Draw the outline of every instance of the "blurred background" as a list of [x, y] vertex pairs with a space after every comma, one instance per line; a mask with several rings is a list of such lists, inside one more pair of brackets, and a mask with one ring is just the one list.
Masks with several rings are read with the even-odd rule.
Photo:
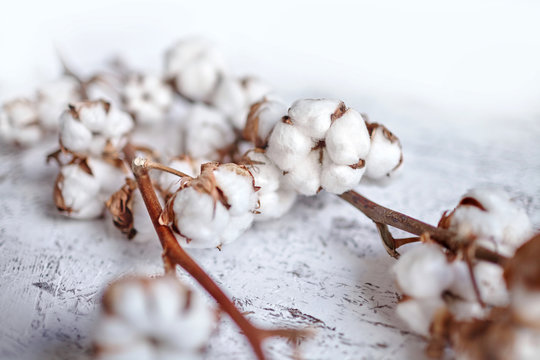
[[496, 121], [537, 118], [540, 111], [540, 2], [523, 0], [438, 2], [430, 1], [267, 1], [119, 1], [103, 0], [85, 1], [50, 0], [46, 1], [20, 1], [4, 3], [0, 15], [0, 100], [29, 93], [40, 83], [55, 77], [60, 70], [56, 52], [61, 52], [69, 64], [79, 72], [90, 73], [98, 65], [116, 55], [122, 56], [127, 63], [137, 69], [157, 72], [161, 70], [164, 50], [184, 35], [201, 35], [214, 41], [226, 55], [235, 73], [257, 75], [269, 81], [288, 101], [300, 97], [328, 96], [340, 98], [361, 110], [384, 116], [389, 111], [432, 124]]

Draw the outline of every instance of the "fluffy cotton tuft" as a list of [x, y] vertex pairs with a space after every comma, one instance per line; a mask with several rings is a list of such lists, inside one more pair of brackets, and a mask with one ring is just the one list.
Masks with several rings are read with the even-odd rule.
[[287, 112], [287, 107], [282, 101], [272, 97], [266, 97], [262, 100], [255, 103], [251, 106], [243, 132], [243, 138], [249, 141], [257, 148], [264, 148], [267, 146], [269, 137], [276, 124], [278, 124]]
[[271, 161], [262, 150], [251, 150], [246, 155], [246, 165], [254, 179], [255, 186], [259, 188], [257, 193], [259, 205], [255, 216], [255, 220], [266, 220], [278, 218], [285, 214], [292, 206], [296, 199], [296, 192], [286, 187], [282, 173]]
[[165, 71], [168, 78], [172, 79], [177, 91], [182, 95], [194, 101], [208, 101], [214, 91], [220, 80], [226, 72], [226, 66], [222, 54], [218, 51], [214, 45], [203, 39], [197, 38], [183, 39], [177, 43], [167, 52], [166, 56]]
[[81, 90], [79, 82], [78, 80], [71, 76], [62, 76], [62, 77], [52, 82], [45, 84], [37, 90], [37, 110], [40, 123], [46, 128], [54, 130], [57, 130], [59, 126], [59, 119], [63, 111], [67, 108], [69, 103], [73, 103], [81, 100]]
[[219, 82], [210, 102], [223, 113], [227, 116], [235, 129], [242, 130], [245, 126], [248, 113], [252, 104], [260, 100], [271, 92], [270, 87], [258, 78], [247, 77], [242, 79], [236, 78], [224, 78]]
[[200, 294], [184, 285], [172, 276], [161, 276], [156, 278], [126, 278], [115, 282], [106, 290], [103, 300], [103, 313], [96, 327], [94, 341], [98, 350], [96, 358], [101, 360], [124, 359], [169, 359], [176, 358], [201, 359], [200, 349], [205, 346], [216, 325], [215, 311], [208, 306]]
[[366, 169], [365, 176], [371, 179], [377, 180], [382, 178], [389, 177], [398, 172], [402, 165], [403, 161], [403, 157], [401, 144], [398, 138], [393, 134], [383, 125], [375, 123], [370, 123], [368, 126], [371, 136], [371, 147], [366, 159]]
[[195, 104], [185, 118], [184, 125], [184, 130], [185, 140], [183, 153], [195, 158], [200, 158], [214, 160], [221, 160], [223, 153], [232, 146], [236, 138], [235, 132], [223, 114], [208, 106], [201, 104]]
[[428, 336], [430, 332], [430, 328], [434, 317], [437, 311], [445, 308], [445, 304], [441, 298], [435, 297], [437, 298], [413, 299], [408, 299], [399, 303], [396, 308], [396, 313], [409, 327], [412, 330], [416, 333], [424, 336]]
[[161, 222], [171, 226], [184, 239], [178, 239], [185, 247], [205, 248], [218, 247], [236, 239], [250, 226], [253, 220], [253, 214], [257, 207], [257, 197], [252, 175], [245, 167], [234, 164], [228, 164], [209, 163], [203, 165], [199, 177], [186, 181], [170, 199], [161, 217]]
[[0, 111], [0, 139], [5, 143], [27, 146], [33, 144], [42, 138], [42, 131], [38, 124], [38, 114], [34, 103], [27, 99], [17, 99], [4, 103]]
[[365, 160], [370, 148], [370, 138], [364, 119], [357, 111], [347, 108], [344, 103], [336, 100], [316, 99], [297, 100], [288, 111], [288, 116], [283, 117], [275, 126], [268, 141], [267, 155], [285, 174], [286, 180], [291, 188], [304, 195], [313, 195], [322, 189], [338, 194], [348, 191], [359, 183], [365, 170]]
[[147, 74], [145, 75], [133, 75], [127, 80], [122, 91], [122, 98], [126, 109], [129, 113], [133, 114], [134, 118], [138, 124], [146, 125], [159, 123], [164, 121], [169, 110], [172, 105], [173, 97], [172, 89], [159, 77], [154, 75]]
[[60, 141], [62, 146], [68, 150], [83, 155], [101, 156], [107, 153], [119, 152], [126, 142], [128, 133], [133, 129], [133, 120], [128, 114], [121, 111], [107, 102], [102, 100], [82, 102], [71, 105], [68, 110], [63, 113], [60, 119]]

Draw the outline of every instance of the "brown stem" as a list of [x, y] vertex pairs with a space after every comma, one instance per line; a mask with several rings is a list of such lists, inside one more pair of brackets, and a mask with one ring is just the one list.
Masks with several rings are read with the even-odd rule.
[[[429, 233], [430, 237], [443, 246], [453, 251], [457, 251], [463, 246], [460, 242], [456, 240], [456, 234], [451, 231], [433, 226], [396, 211], [389, 209], [378, 204], [351, 190], [339, 196], [364, 213], [370, 219], [377, 223], [394, 227], [419, 236], [425, 233]], [[486, 248], [480, 246], [476, 247], [474, 257], [477, 259], [486, 261], [501, 265], [508, 259], [504, 256], [499, 254]], [[382, 237], [386, 247], [386, 239]], [[382, 228], [378, 225], [379, 233]], [[397, 248], [394, 243], [393, 251]]]
[[192, 177], [182, 172], [170, 167], [164, 165], [159, 163], [153, 162], [149, 160], [143, 159], [141, 159], [141, 165], [139, 166], [143, 166], [147, 169], [153, 169], [158, 170], [172, 174], [178, 176], [182, 178], [186, 178], [191, 179]]
[[148, 212], [160, 241], [163, 249], [163, 258], [166, 271], [170, 272], [175, 270], [173, 265], [179, 265], [195, 279], [216, 301], [224, 312], [228, 314], [246, 336], [257, 358], [261, 360], [265, 359], [262, 347], [263, 341], [269, 337], [279, 337], [296, 338], [307, 336], [308, 332], [300, 330], [286, 329], [261, 329], [252, 324], [238, 309], [234, 304], [213, 280], [185, 251], [178, 243], [170, 228], [159, 223], [159, 219], [162, 209], [148, 174], [148, 169], [142, 164], [134, 164], [135, 152], [133, 146], [129, 144], [124, 148], [125, 159], [128, 163], [133, 164], [132, 169]]

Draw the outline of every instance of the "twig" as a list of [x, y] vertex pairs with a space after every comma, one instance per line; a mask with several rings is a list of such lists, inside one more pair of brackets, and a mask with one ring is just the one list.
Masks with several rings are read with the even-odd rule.
[[133, 146], [129, 144], [123, 150], [126, 162], [133, 164], [132, 169], [148, 212], [163, 249], [163, 259], [166, 272], [175, 272], [175, 265], [179, 265], [195, 279], [216, 301], [224, 312], [228, 314], [241, 330], [247, 338], [258, 359], [264, 360], [265, 356], [262, 347], [263, 341], [270, 337], [282, 337], [292, 339], [309, 336], [310, 332], [306, 330], [282, 329], [263, 329], [255, 326], [243, 315], [229, 298], [201, 267], [192, 259], [178, 243], [170, 228], [159, 223], [159, 219], [162, 209], [148, 174], [148, 168], [143, 165], [134, 163], [135, 153]]
[[[456, 252], [463, 247], [462, 243], [458, 241], [454, 232], [444, 229], [435, 227], [401, 213], [382, 206], [368, 199], [354, 191], [348, 191], [339, 196], [358, 209], [377, 224], [388, 225], [419, 236], [425, 233], [429, 233], [430, 237], [449, 250]], [[503, 265], [508, 258], [484, 247], [479, 246], [475, 248], [474, 258], [476, 259], [491, 262], [496, 264]], [[388, 239], [388, 234], [384, 234], [383, 241], [386, 248]], [[396, 244], [390, 245], [390, 249], [394, 251], [397, 249]], [[381, 226], [377, 225], [380, 233], [381, 233]]]

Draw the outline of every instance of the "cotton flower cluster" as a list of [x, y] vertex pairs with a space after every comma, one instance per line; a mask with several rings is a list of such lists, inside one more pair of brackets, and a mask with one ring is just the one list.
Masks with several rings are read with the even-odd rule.
[[183, 39], [177, 43], [167, 52], [166, 56], [165, 69], [166, 75], [174, 85], [177, 91], [186, 98], [199, 102], [208, 102], [213, 94], [219, 82], [225, 73], [227, 68], [222, 54], [217, 50], [214, 45], [203, 39], [197, 38]]
[[122, 279], [109, 286], [103, 297], [103, 313], [95, 331], [94, 341], [97, 360], [113, 360], [126, 359], [135, 360], [198, 359], [202, 358], [202, 351], [215, 328], [217, 319], [215, 311], [207, 305], [203, 297], [183, 284], [171, 275], [154, 278], [135, 277]]
[[351, 189], [359, 183], [365, 171], [365, 160], [369, 153], [371, 144], [370, 137], [366, 124], [360, 113], [351, 108], [347, 108], [344, 103], [337, 100], [315, 99], [297, 100], [289, 109], [288, 114], [274, 128], [268, 141], [267, 155], [285, 174], [285, 178], [290, 187], [305, 195], [313, 195], [322, 189], [338, 194], [342, 193]]
[[191, 109], [184, 120], [184, 136], [183, 153], [194, 158], [209, 159], [213, 161], [222, 161], [229, 152], [234, 148], [234, 144], [236, 137], [234, 130], [228, 121], [225, 115], [213, 108], [203, 104], [196, 104]]
[[42, 137], [42, 131], [39, 125], [37, 110], [34, 103], [27, 99], [20, 98], [10, 101], [4, 104], [0, 110], [0, 137], [4, 143], [17, 144], [17, 145], [26, 146], [36, 142]]
[[138, 124], [147, 125], [163, 122], [173, 102], [173, 95], [172, 90], [162, 79], [157, 76], [147, 74], [145, 75], [133, 75], [128, 78], [123, 87], [122, 92], [122, 98], [126, 111], [131, 114]]
[[96, 156], [100, 157], [107, 154], [113, 154], [118, 153], [127, 141], [127, 136], [134, 126], [132, 118], [127, 114], [104, 100], [80, 102], [70, 105], [68, 110], [63, 113], [60, 119], [60, 142], [62, 147], [68, 151], [79, 154]]
[[460, 239], [464, 241], [472, 240], [476, 243], [505, 255], [510, 256], [514, 253], [515, 249], [525, 242], [532, 234], [532, 227], [529, 218], [524, 210], [515, 204], [505, 192], [497, 189], [483, 188], [472, 190], [465, 194], [457, 207], [450, 213], [443, 216], [440, 222], [441, 227], [455, 231]]
[[251, 77], [241, 78], [223, 78], [218, 84], [210, 102], [214, 106], [227, 116], [233, 127], [237, 130], [241, 130], [245, 127], [246, 121], [251, 105], [262, 99], [271, 93], [270, 87], [258, 78]]
[[296, 199], [296, 192], [285, 187], [282, 173], [270, 160], [265, 154], [264, 150], [256, 149], [248, 152], [245, 156], [245, 165], [253, 176], [255, 182], [255, 186], [260, 189], [258, 190], [259, 207], [255, 216], [255, 220], [262, 220], [275, 219], [280, 217], [290, 210]]
[[72, 218], [81, 219], [90, 219], [99, 217], [103, 214], [106, 199], [111, 195], [113, 191], [117, 190], [124, 178], [124, 173], [121, 169], [107, 162], [97, 158], [82, 158], [74, 157], [70, 162], [61, 166], [54, 187], [54, 200], [57, 208], [62, 214]]
[[160, 222], [165, 225], [170, 225], [177, 234], [181, 235], [178, 239], [181, 244], [187, 247], [206, 248], [217, 247], [235, 240], [251, 225], [258, 201], [253, 177], [249, 171], [243, 166], [232, 164], [207, 163], [202, 165], [200, 175], [196, 178], [184, 181], [176, 192], [169, 200], [166, 207], [161, 216]]

